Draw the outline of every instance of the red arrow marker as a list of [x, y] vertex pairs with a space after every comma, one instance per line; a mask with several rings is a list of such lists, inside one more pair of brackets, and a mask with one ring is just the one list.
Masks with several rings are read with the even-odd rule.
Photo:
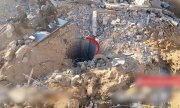
[[98, 54], [100, 50], [100, 46], [98, 42], [98, 41], [95, 40], [95, 38], [89, 37], [88, 37], [85, 39], [91, 41], [95, 43], [97, 48], [96, 52], [96, 56]]

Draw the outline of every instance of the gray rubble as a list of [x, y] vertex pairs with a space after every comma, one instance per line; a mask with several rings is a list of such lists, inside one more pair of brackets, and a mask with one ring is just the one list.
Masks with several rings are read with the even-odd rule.
[[[120, 104], [114, 101], [112, 96], [117, 93], [121, 94], [121, 98], [123, 98], [124, 94], [128, 96], [134, 95], [138, 97], [136, 93], [140, 92], [136, 85], [136, 79], [140, 75], [148, 74], [153, 75], [157, 75], [160, 70], [162, 59], [168, 63], [171, 63], [171, 54], [163, 55], [164, 52], [168, 52], [169, 48], [172, 54], [176, 53], [175, 49], [177, 46], [168, 41], [168, 47], [160, 44], [167, 41], [172, 36], [167, 36], [167, 29], [171, 30], [172, 34], [178, 34], [179, 27], [179, 19], [175, 17], [173, 13], [166, 9], [168, 7], [166, 3], [162, 8], [160, 0], [108, 0], [103, 2], [96, 0], [85, 0], [59, 1], [51, 0], [53, 4], [59, 11], [59, 17], [68, 21], [68, 23], [57, 32], [52, 32], [53, 35], [49, 37], [38, 45], [32, 40], [36, 40], [32, 35], [26, 34], [18, 39], [10, 42], [4, 52], [0, 53], [2, 56], [2, 67], [0, 71], [2, 75], [3, 86], [10, 83], [14, 89], [9, 88], [6, 94], [8, 96], [0, 96], [2, 101], [7, 104], [1, 105], [10, 108], [16, 108], [20, 107], [29, 108], [80, 108], [78, 107], [87, 108], [117, 108], [124, 105], [133, 108], [142, 108], [143, 104], [153, 105], [156, 102], [148, 103], [144, 102], [146, 99], [141, 102], [129, 99], [129, 104]], [[67, 62], [66, 52], [68, 52], [68, 46], [65, 44], [72, 45], [69, 47], [78, 47], [71, 44], [74, 39], [84, 39], [90, 36], [98, 40], [100, 47], [100, 52], [95, 55], [94, 59], [85, 61], [75, 61]], [[34, 25], [33, 17], [37, 15], [36, 11], [37, 6], [27, 6], [31, 9], [28, 16], [32, 18]], [[6, 32], [7, 38], [12, 39], [12, 31], [7, 29]], [[143, 95], [146, 97], [151, 94], [149, 88]], [[13, 80], [22, 81], [21, 85], [16, 84]], [[156, 40], [157, 44], [149, 42], [152, 39]], [[166, 99], [169, 95], [169, 93], [165, 92]], [[157, 102], [157, 106], [162, 102]], [[151, 46], [157, 46], [153, 49]], [[11, 101], [9, 103], [5, 101], [7, 100]], [[118, 94], [115, 99], [120, 96]], [[125, 91], [125, 94], [120, 93]], [[178, 50], [177, 48], [177, 54], [179, 54]], [[16, 87], [13, 85], [19, 85]], [[3, 76], [4, 74], [8, 76]]]

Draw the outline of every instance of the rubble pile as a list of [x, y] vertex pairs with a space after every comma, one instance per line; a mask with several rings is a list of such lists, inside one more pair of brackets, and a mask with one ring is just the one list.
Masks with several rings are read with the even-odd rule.
[[[82, 107], [84, 106], [88, 107], [98, 106], [98, 108], [103, 108], [106, 104], [112, 105], [110, 104], [112, 104], [109, 99], [110, 99], [112, 93], [117, 90], [122, 90], [120, 89], [126, 90], [131, 85], [130, 81], [132, 80], [132, 76], [131, 76], [127, 74], [123, 74], [123, 69], [122, 71], [117, 68], [113, 68], [112, 70], [105, 70], [93, 69], [86, 73], [84, 73], [80, 75], [74, 75], [70, 72], [74, 70], [69, 70], [62, 72], [61, 72], [57, 70], [46, 80], [44, 84], [40, 83], [40, 81], [33, 81], [32, 86], [32, 88], [20, 87], [15, 88], [5, 93], [9, 96], [2, 98], [1, 102], [5, 103], [6, 99], [10, 97], [10, 101], [13, 101], [14, 104], [6, 103], [8, 107], [14, 107], [18, 106], [25, 107], [30, 106], [34, 108], [35, 106], [38, 107], [43, 107], [39, 105], [44, 105], [43, 108], [46, 106], [50, 106], [56, 108], [62, 107], [77, 108], [80, 106]], [[70, 107], [70, 103], [74, 103], [74, 107]], [[38, 92], [38, 90], [41, 90], [41, 93], [39, 93]], [[35, 102], [34, 100], [36, 100], [37, 104], [33, 102]], [[43, 93], [43, 92], [48, 92], [44, 94]], [[39, 95], [43, 97], [39, 97], [38, 98]], [[44, 98], [46, 95], [48, 97]], [[103, 101], [98, 101], [99, 99]], [[86, 103], [91, 102], [88, 104]], [[36, 95], [38, 93], [38, 96]], [[0, 91], [3, 92], [5, 91]], [[28, 96], [26, 97], [27, 94]], [[109, 101], [108, 103], [106, 102]]]
[[[59, 1], [50, 0], [57, 10], [59, 23], [58, 27], [54, 21], [47, 25], [50, 29], [46, 29], [39, 27], [38, 22], [36, 25], [36, 19], [45, 20], [38, 17], [38, 15], [46, 8], [43, 4], [41, 9], [37, 9], [37, 5], [29, 7], [38, 10], [36, 14], [33, 9], [28, 15], [33, 18], [27, 23], [31, 25], [35, 23], [35, 26], [31, 26], [24, 29], [20, 34], [16, 32], [17, 28], [20, 28], [24, 26], [9, 24], [5, 24], [0, 33], [0, 62], [0, 86], [5, 89], [0, 90], [0, 94], [6, 94], [2, 96], [0, 104], [2, 108], [88, 108], [118, 108], [122, 107], [141, 108], [144, 104], [158, 106], [155, 102], [150, 102], [148, 100], [151, 90], [141, 90], [135, 86], [138, 76], [145, 75], [156, 75], [167, 73], [168, 75], [179, 74], [180, 70], [180, 65], [179, 61], [180, 55], [180, 37], [179, 39], [180, 33], [179, 19], [170, 11], [164, 3], [159, 0], [133, 0], [123, 0], [91, 1], [87, 0]], [[95, 55], [93, 51], [93, 45], [87, 45], [88, 41], [85, 39], [88, 37], [92, 37], [99, 42], [100, 48], [100, 52]], [[135, 101], [132, 99], [122, 103], [118, 100], [125, 99], [121, 97], [130, 97], [132, 93], [135, 97], [139, 97], [134, 94], [141, 92], [145, 98]], [[91, 53], [94, 58], [86, 60], [78, 60], [82, 58], [68, 58], [72, 55], [79, 54], [78, 57], [82, 57], [87, 54]], [[42, 33], [44, 35], [36, 35]], [[165, 73], [163, 69], [167, 70]], [[158, 72], [163, 71], [162, 73]]]
[[[167, 62], [172, 68], [175, 72], [179, 70], [179, 66], [177, 61], [179, 57], [178, 56], [179, 44], [178, 39], [179, 41], [179, 27], [178, 25], [179, 19], [173, 19], [166, 15], [162, 13], [157, 13], [159, 14], [158, 16], [156, 12], [152, 12], [151, 10], [142, 10], [144, 9], [134, 11], [125, 9], [119, 12], [111, 14], [108, 12], [104, 12], [100, 11], [99, 14], [99, 26], [98, 30], [100, 36], [98, 37], [100, 41], [101, 44], [102, 42], [102, 48], [105, 48], [101, 51], [104, 53], [105, 51], [107, 56], [110, 55], [115, 55], [113, 56], [122, 55], [130, 56], [139, 61], [140, 64], [151, 64], [153, 61], [160, 62], [160, 58]], [[168, 49], [164, 46], [168, 45]], [[153, 41], [154, 39], [154, 43], [150, 43]], [[173, 59], [174, 56], [177, 59]], [[106, 41], [103, 40], [106, 39]], [[151, 48], [154, 47], [154, 49]]]
[[[33, 67], [34, 71], [33, 76], [37, 78], [42, 77], [40, 76], [45, 75], [49, 72], [58, 69], [62, 66], [65, 68], [70, 66], [72, 64], [69, 64], [70, 60], [66, 59], [67, 58], [66, 56], [67, 50], [70, 46], [69, 41], [73, 41], [75, 39], [74, 38], [70, 36], [77, 34], [72, 32], [74, 31], [69, 31], [69, 27], [64, 27], [66, 28], [61, 29], [61, 34], [54, 34], [54, 36], [49, 40], [44, 41], [39, 44], [35, 46], [36, 43], [32, 44], [26, 44], [24, 43], [20, 44], [19, 42], [15, 41], [14, 41], [8, 45], [7, 50], [3, 57], [6, 61], [4, 65], [1, 69], [1, 73], [6, 76], [8, 76], [8, 81], [15, 83], [15, 82], [19, 82], [19, 83], [25, 80], [25, 78], [23, 74], [29, 75]], [[76, 27], [74, 26], [70, 26], [70, 28], [72, 27]], [[52, 47], [53, 45], [53, 49]]]

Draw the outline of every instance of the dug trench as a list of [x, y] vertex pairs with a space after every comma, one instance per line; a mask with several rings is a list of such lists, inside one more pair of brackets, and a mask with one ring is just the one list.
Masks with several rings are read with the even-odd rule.
[[[76, 29], [74, 29], [76, 25], [68, 25], [68, 26], [61, 28], [56, 32], [54, 33], [45, 40], [40, 43], [36, 46], [33, 45], [36, 43], [32, 43], [28, 45], [23, 45], [21, 46], [17, 45], [16, 40], [15, 42], [8, 45], [7, 51], [4, 56], [5, 60], [4, 64], [1, 69], [1, 74], [7, 76], [7, 81], [12, 83], [14, 84], [18, 83], [22, 83], [28, 79], [25, 76], [30, 74], [32, 69], [33, 69], [33, 73], [32, 77], [36, 79], [37, 79], [50, 73], [54, 72], [54, 70], [64, 69], [64, 70], [71, 67], [74, 62], [80, 62], [84, 61], [91, 60], [94, 58], [96, 50], [96, 46], [93, 42], [79, 38], [81, 37], [78, 33]], [[11, 50], [14, 45], [16, 47], [13, 51]], [[6, 59], [9, 58], [11, 59]]]

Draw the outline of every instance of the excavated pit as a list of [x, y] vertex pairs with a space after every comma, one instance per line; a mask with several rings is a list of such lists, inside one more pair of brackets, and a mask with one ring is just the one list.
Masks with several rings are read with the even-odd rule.
[[70, 60], [71, 59], [76, 62], [81, 62], [91, 60], [94, 58], [96, 51], [96, 44], [88, 40], [80, 39], [76, 39], [73, 43], [72, 41], [72, 45], [68, 48], [67, 52], [67, 56]]

